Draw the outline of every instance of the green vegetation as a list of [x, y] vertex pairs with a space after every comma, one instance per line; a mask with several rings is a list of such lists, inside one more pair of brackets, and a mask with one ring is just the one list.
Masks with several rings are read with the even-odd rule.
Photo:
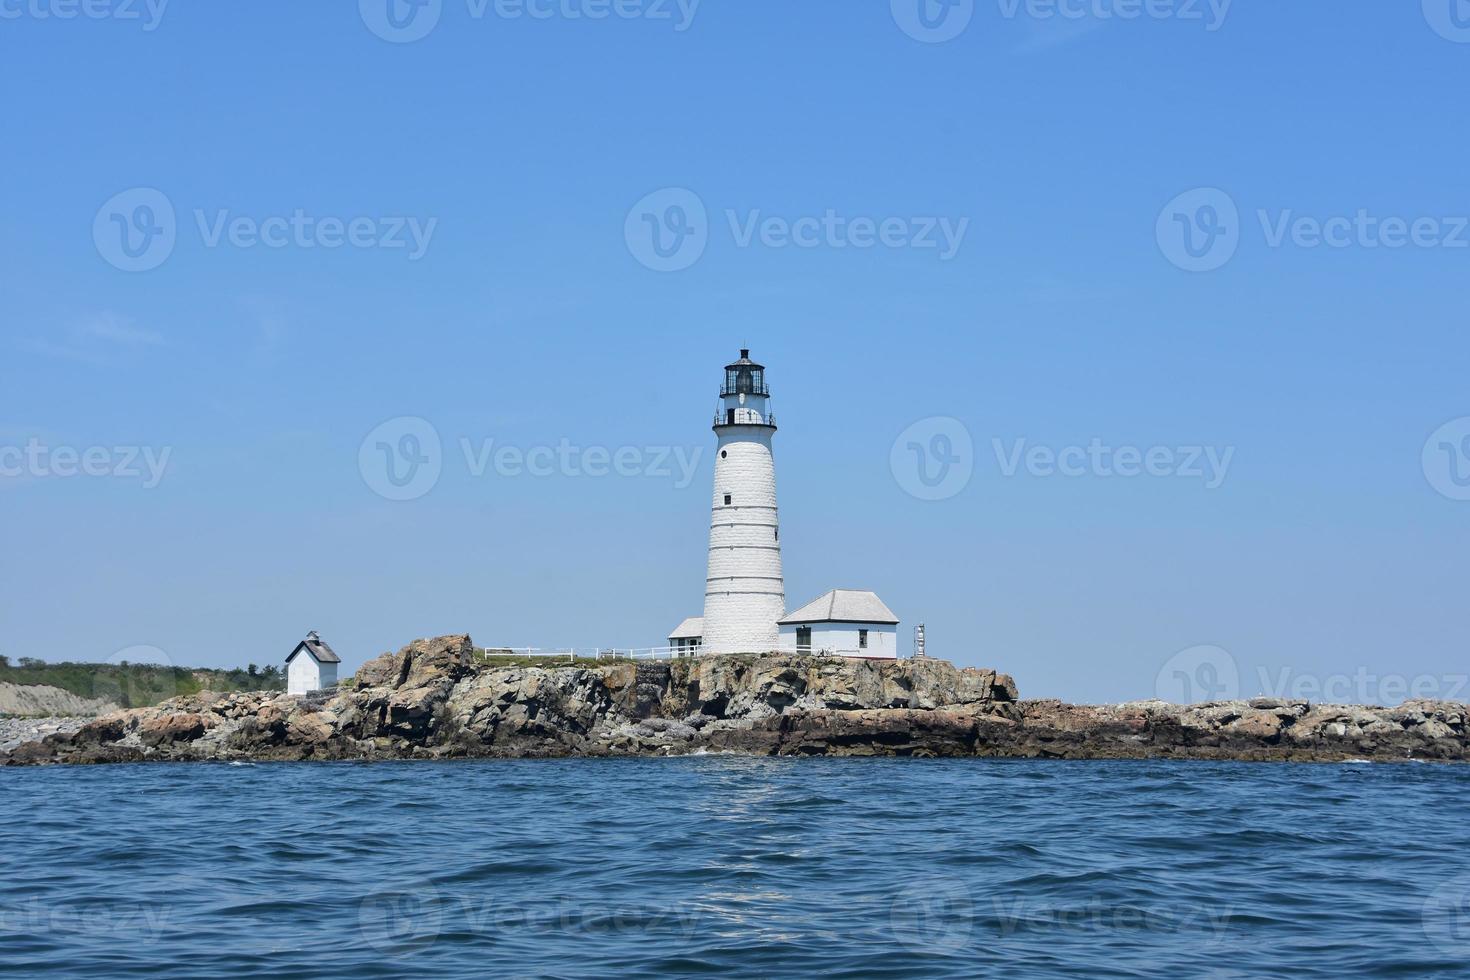
[[272, 691], [285, 689], [284, 670], [273, 665], [262, 669], [252, 663], [245, 669], [222, 670], [169, 667], [152, 664], [63, 662], [49, 663], [23, 656], [14, 666], [8, 657], [0, 655], [0, 681], [21, 685], [45, 685], [59, 688], [81, 697], [104, 699], [125, 707], [151, 706], [173, 697], [193, 694], [206, 689], [216, 691]]

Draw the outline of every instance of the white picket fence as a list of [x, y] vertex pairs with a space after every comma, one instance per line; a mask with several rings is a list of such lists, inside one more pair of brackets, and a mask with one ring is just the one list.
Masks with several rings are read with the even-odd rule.
[[697, 657], [703, 655], [700, 649], [691, 650], [686, 648], [664, 647], [629, 649], [607, 648], [567, 648], [555, 649], [494, 647], [484, 649], [488, 655], [508, 655], [570, 661], [578, 659], [670, 660], [685, 657]]

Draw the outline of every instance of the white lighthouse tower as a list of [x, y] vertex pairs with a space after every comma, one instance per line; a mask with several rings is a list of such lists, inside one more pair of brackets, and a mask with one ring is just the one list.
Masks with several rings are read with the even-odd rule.
[[776, 428], [762, 366], [751, 361], [748, 350], [742, 350], [740, 359], [726, 367], [719, 412], [713, 423], [718, 442], [715, 469], [702, 644], [705, 653], [769, 652], [779, 648], [778, 622], [786, 613], [772, 442]]

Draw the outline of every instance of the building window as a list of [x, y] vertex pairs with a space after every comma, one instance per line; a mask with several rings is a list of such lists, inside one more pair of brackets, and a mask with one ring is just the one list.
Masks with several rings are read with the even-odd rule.
[[865, 629], [859, 631], [858, 635], [859, 639], [859, 649], [867, 649], [869, 645], [869, 631]]
[[728, 458], [728, 452], [722, 449], [721, 454], [721, 458]]
[[732, 495], [726, 494], [724, 497], [724, 506], [732, 506]]
[[798, 653], [810, 653], [812, 646], [812, 629], [809, 627], [798, 627], [796, 631]]

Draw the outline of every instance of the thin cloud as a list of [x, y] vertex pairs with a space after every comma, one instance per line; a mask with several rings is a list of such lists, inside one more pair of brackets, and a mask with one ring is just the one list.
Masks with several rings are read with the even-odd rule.
[[110, 311], [104, 311], [93, 315], [67, 329], [61, 338], [36, 337], [20, 340], [17, 345], [22, 351], [52, 358], [70, 360], [97, 366], [109, 363], [110, 356], [121, 351], [160, 347], [166, 343], [163, 335], [155, 331], [138, 327], [132, 319]]
[[86, 336], [111, 343], [128, 346], [161, 346], [164, 342], [163, 336], [157, 332], [136, 327], [131, 319], [108, 312], [97, 315], [82, 326], [81, 330]]

